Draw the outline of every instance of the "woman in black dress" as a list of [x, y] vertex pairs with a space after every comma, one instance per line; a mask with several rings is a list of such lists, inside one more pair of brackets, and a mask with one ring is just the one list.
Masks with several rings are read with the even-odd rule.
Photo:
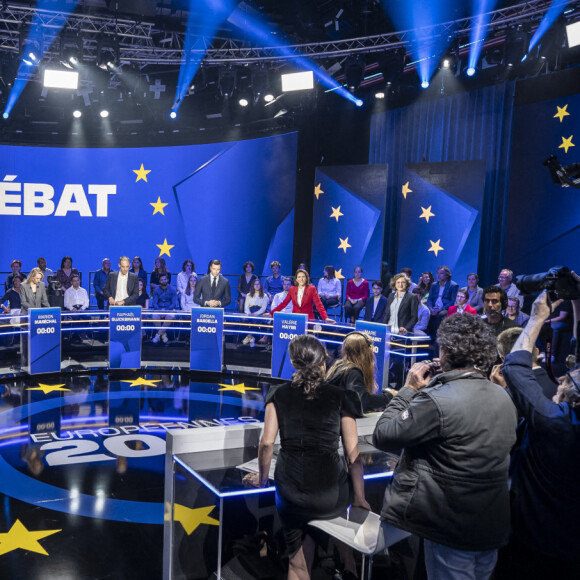
[[341, 357], [333, 365], [327, 375], [327, 380], [330, 384], [346, 390], [355, 391], [361, 399], [363, 413], [385, 408], [394, 395], [388, 390], [381, 393], [376, 393], [377, 387], [375, 376], [375, 356], [373, 350], [373, 342], [367, 334], [360, 332], [351, 332], [345, 338], [341, 347]]
[[[331, 518], [344, 514], [349, 504], [370, 509], [364, 497], [363, 470], [358, 448], [358, 438], [355, 417], [361, 414], [360, 401], [356, 393], [334, 387], [325, 381], [327, 355], [325, 347], [314, 337], [303, 334], [293, 339], [289, 346], [289, 357], [296, 371], [291, 382], [271, 387], [266, 399], [264, 431], [259, 446], [259, 473], [248, 474], [244, 479], [245, 483], [262, 487], [266, 485], [276, 436], [279, 430], [281, 446], [275, 469], [276, 505], [282, 522], [290, 560], [288, 580], [309, 579], [315, 544], [306, 527], [310, 520]], [[339, 439], [343, 442], [347, 466], [338, 453]]]

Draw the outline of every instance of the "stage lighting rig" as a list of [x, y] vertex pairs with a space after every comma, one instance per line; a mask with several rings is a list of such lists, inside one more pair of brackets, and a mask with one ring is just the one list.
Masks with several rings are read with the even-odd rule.
[[358, 56], [353, 57], [348, 57], [345, 62], [344, 68], [345, 80], [348, 90], [354, 93], [360, 88], [360, 85], [364, 77], [366, 65], [364, 60]]
[[225, 99], [231, 98], [236, 89], [237, 85], [237, 71], [232, 68], [223, 68], [219, 70], [218, 82], [218, 86], [221, 96]]
[[83, 40], [76, 35], [69, 34], [61, 35], [60, 48], [60, 61], [67, 68], [72, 69], [79, 65], [82, 60]]
[[565, 167], [560, 163], [555, 155], [550, 155], [542, 164], [547, 167], [554, 183], [563, 187], [572, 187], [580, 190], [580, 163], [575, 163], [568, 165]]
[[118, 42], [114, 39], [103, 37], [97, 42], [97, 66], [104, 70], [114, 70], [119, 64], [119, 49]]

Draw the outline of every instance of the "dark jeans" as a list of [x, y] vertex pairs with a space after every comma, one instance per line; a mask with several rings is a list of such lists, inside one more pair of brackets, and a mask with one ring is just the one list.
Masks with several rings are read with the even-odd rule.
[[358, 318], [361, 311], [365, 306], [365, 301], [359, 301], [353, 305], [350, 300], [346, 300], [344, 305], [345, 313], [345, 320], [349, 318], [352, 322]]

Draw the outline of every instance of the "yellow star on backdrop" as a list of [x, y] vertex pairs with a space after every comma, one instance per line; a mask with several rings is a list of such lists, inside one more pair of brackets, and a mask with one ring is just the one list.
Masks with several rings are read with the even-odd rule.
[[247, 391], [252, 390], [262, 390], [257, 387], [248, 387], [243, 383], [234, 385], [220, 384], [218, 385], [225, 388], [218, 389], [218, 391], [235, 391], [243, 394]]
[[353, 247], [349, 244], [348, 243], [348, 239], [350, 238], [343, 239], [339, 237], [340, 242], [341, 242], [338, 247], [338, 249], [343, 249], [346, 254], [347, 248]]
[[31, 387], [26, 390], [39, 390], [46, 394], [57, 391], [71, 391], [67, 388], [62, 388], [65, 384], [54, 385], [50, 385], [39, 383], [39, 387]]
[[566, 153], [568, 152], [568, 148], [576, 146], [572, 142], [573, 135], [569, 136], [571, 137], [567, 138], [562, 137], [562, 144], [557, 148], [564, 148]]
[[131, 387], [144, 385], [142, 386], [156, 386], [156, 383], [161, 382], [161, 380], [148, 380], [141, 377], [137, 378], [139, 379], [131, 380], [121, 380], [121, 382], [131, 383], [130, 384]]
[[167, 203], [162, 203], [160, 198], [158, 195], [158, 201], [154, 203], [150, 203], [154, 209], [153, 216], [157, 213], [162, 213], [160, 214], [164, 215], [164, 208], [169, 204]]
[[433, 251], [436, 257], [437, 257], [439, 251], [445, 250], [444, 249], [440, 244], [440, 239], [435, 242], [434, 242], [430, 240], [431, 246], [428, 250], [429, 251]]
[[166, 255], [171, 258], [170, 252], [170, 248], [171, 249], [175, 247], [174, 245], [170, 245], [167, 243], [167, 239], [165, 237], [163, 244], [156, 244], [160, 251], [159, 257]]
[[136, 170], [131, 170], [137, 175], [136, 182], [137, 182], [142, 179], [146, 182], [147, 182], [147, 174], [151, 172], [151, 170], [145, 170], [142, 162], [140, 169]]
[[341, 268], [335, 271], [335, 277], [338, 279], [345, 279], [344, 275], [342, 273], [342, 268]]
[[189, 508], [179, 504], [174, 504], [174, 521], [180, 522], [188, 536], [189, 535], [202, 524], [219, 526], [219, 520], [218, 520], [209, 516], [209, 514], [216, 506], [209, 506], [195, 509]]
[[337, 223], [339, 221], [339, 217], [344, 215], [344, 214], [340, 212], [341, 205], [337, 207], [339, 208], [335, 208], [331, 206], [332, 210], [332, 215], [331, 213], [330, 218], [336, 218]]
[[314, 195], [315, 195], [317, 200], [318, 200], [320, 195], [324, 193], [321, 188], [321, 184], [319, 182], [319, 184], [315, 186]]
[[38, 541], [43, 538], [62, 531], [61, 529], [37, 531], [30, 531], [17, 519], [8, 533], [0, 533], [0, 556], [17, 549], [36, 552], [45, 555], [49, 555]]
[[413, 191], [409, 187], [409, 181], [402, 185], [402, 193], [405, 199], [406, 199], [407, 194]]
[[431, 208], [432, 206], [427, 207], [429, 208], [425, 208], [421, 206], [422, 212], [419, 218], [425, 218], [427, 223], [429, 222], [429, 218], [435, 216], [435, 214], [431, 212]]
[[569, 116], [570, 114], [571, 113], [567, 112], [567, 108], [568, 104], [567, 104], [563, 107], [561, 107], [557, 106], [557, 114], [553, 116], [555, 117], [553, 118], [559, 118], [560, 122], [562, 123], [564, 115], [565, 116]]

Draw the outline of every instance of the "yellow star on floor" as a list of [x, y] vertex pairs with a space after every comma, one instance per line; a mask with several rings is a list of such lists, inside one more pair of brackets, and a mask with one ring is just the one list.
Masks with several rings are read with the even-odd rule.
[[445, 250], [444, 249], [440, 244], [440, 239], [436, 241], [438, 242], [432, 242], [434, 241], [430, 240], [431, 246], [428, 250], [429, 251], [433, 251], [436, 257], [437, 257], [439, 251]]
[[137, 175], [136, 182], [137, 182], [142, 179], [146, 182], [148, 181], [147, 178], [147, 174], [151, 172], [151, 170], [146, 170], [145, 171], [144, 166], [142, 162], [140, 169], [136, 170], [131, 170]]
[[563, 107], [561, 107], [557, 106], [557, 114], [553, 117], [559, 119], [561, 123], [562, 123], [564, 116], [569, 116], [570, 114], [571, 113], [567, 112], [567, 108], [568, 104], [567, 104]]
[[43, 538], [62, 531], [61, 529], [37, 531], [30, 531], [17, 519], [8, 533], [0, 533], [0, 556], [17, 549], [36, 552], [45, 555], [49, 555], [38, 541]]
[[219, 520], [208, 516], [215, 507], [216, 506], [209, 506], [195, 509], [189, 508], [179, 504], [174, 504], [174, 521], [180, 522], [188, 536], [189, 535], [202, 524], [219, 526]]
[[166, 255], [171, 258], [170, 252], [170, 248], [171, 249], [175, 247], [174, 245], [170, 245], [167, 243], [167, 239], [165, 237], [163, 244], [156, 244], [160, 251], [159, 257]]
[[421, 218], [425, 218], [427, 223], [429, 222], [429, 218], [435, 216], [435, 214], [431, 212], [431, 208], [432, 206], [427, 207], [429, 208], [425, 208], [421, 206], [422, 212], [422, 214], [418, 217]]
[[340, 212], [341, 205], [337, 207], [339, 208], [335, 208], [331, 206], [332, 210], [332, 215], [331, 213], [330, 218], [336, 218], [337, 223], [339, 221], [339, 217], [344, 215], [344, 214]]
[[339, 237], [341, 243], [339, 244], [338, 249], [343, 249], [346, 254], [347, 248], [353, 247], [349, 244], [348, 243], [348, 239], [350, 238], [343, 239]]
[[340, 280], [341, 279], [345, 279], [344, 275], [342, 273], [342, 268], [341, 268], [335, 271], [335, 277]]
[[408, 193], [412, 192], [414, 191], [409, 188], [409, 181], [402, 185], [402, 193], [405, 199]]
[[566, 153], [568, 152], [568, 148], [573, 147], [576, 145], [572, 143], [573, 134], [568, 138], [566, 138], [562, 137], [562, 144], [557, 148], [564, 148]]
[[162, 213], [160, 214], [164, 215], [164, 208], [169, 204], [167, 203], [162, 203], [160, 198], [158, 195], [158, 201], [154, 203], [150, 203], [154, 209], [153, 216], [157, 213]]
[[39, 383], [39, 387], [31, 387], [26, 390], [41, 390], [44, 394], [48, 394], [52, 392], [61, 391], [70, 391], [70, 389], [61, 387], [65, 387], [65, 384], [54, 385], [50, 385]]
[[318, 200], [320, 195], [324, 193], [321, 188], [321, 183], [315, 186], [314, 196], [315, 195], [317, 200]]
[[257, 387], [248, 387], [243, 383], [233, 385], [221, 384], [218, 385], [225, 388], [218, 389], [218, 391], [235, 391], [243, 394], [247, 391], [252, 390], [262, 390]]
[[131, 380], [121, 380], [121, 382], [131, 383], [128, 385], [131, 387], [144, 385], [142, 386], [150, 386], [155, 387], [157, 382], [158, 383], [162, 381], [160, 380], [148, 380], [141, 377], [137, 378], [139, 379]]

